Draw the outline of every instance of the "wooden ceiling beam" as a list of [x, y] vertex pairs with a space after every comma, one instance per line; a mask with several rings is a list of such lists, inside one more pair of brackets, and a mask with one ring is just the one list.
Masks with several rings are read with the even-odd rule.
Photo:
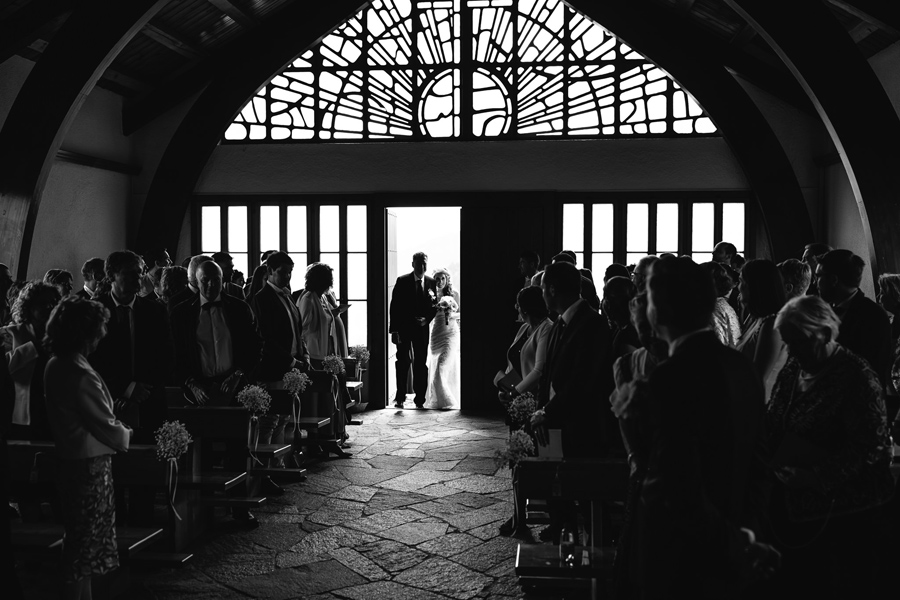
[[8, 262], [17, 266], [16, 275], [21, 278], [29, 278], [28, 266], [35, 226], [45, 186], [55, 158], [62, 142], [82, 105], [104, 72], [125, 46], [156, 13], [164, 7], [168, 0], [130, 0], [126, 2], [110, 2], [103, 0], [85, 0], [69, 17], [56, 34], [39, 61], [35, 64], [15, 98], [0, 133], [0, 215], [0, 253]]
[[889, 0], [826, 0], [832, 5], [895, 36], [900, 37], [900, 3]]
[[209, 53], [182, 39], [177, 35], [149, 22], [141, 32], [144, 35], [167, 48], [191, 60], [199, 60], [208, 56]]
[[775, 5], [768, 0], [726, 0], [742, 17], [753, 25], [791, 71], [813, 103], [839, 154], [858, 207], [869, 252], [868, 261], [874, 277], [883, 272], [896, 272], [900, 266], [900, 203], [900, 171], [897, 167], [900, 163], [900, 120], [883, 86], [867, 61], [830, 10], [818, 0], [795, 0]]
[[71, 13], [74, 8], [79, 4], [78, 0], [33, 0], [17, 11], [7, 20], [0, 24], [0, 64], [14, 55], [20, 50], [28, 46], [49, 29], [56, 29]]
[[230, 17], [234, 21], [244, 28], [249, 29], [256, 27], [259, 23], [257, 19], [233, 3], [229, 0], [208, 0], [208, 2]]

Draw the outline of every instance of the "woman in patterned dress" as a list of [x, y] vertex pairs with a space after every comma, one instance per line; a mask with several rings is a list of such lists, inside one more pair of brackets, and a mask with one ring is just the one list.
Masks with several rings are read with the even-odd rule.
[[92, 369], [87, 359], [105, 334], [110, 312], [99, 303], [69, 296], [53, 310], [48, 323], [45, 341], [53, 355], [45, 370], [45, 388], [48, 416], [56, 445], [59, 462], [58, 482], [65, 529], [62, 566], [65, 599], [91, 598], [91, 577], [112, 571], [119, 566], [115, 535], [115, 503], [110, 457], [118, 451], [127, 451], [132, 431], [113, 415], [113, 400], [101, 377]]

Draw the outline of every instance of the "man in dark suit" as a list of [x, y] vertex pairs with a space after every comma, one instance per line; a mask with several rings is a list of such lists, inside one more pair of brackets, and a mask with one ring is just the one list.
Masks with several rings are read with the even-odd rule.
[[688, 257], [659, 259], [653, 266], [648, 282], [648, 317], [659, 337], [669, 344], [669, 358], [660, 364], [641, 388], [644, 394], [629, 411], [617, 411], [621, 419], [636, 418], [644, 435], [638, 440], [628, 439], [631, 463], [646, 472], [637, 500], [634, 521], [626, 538], [620, 574], [629, 583], [630, 597], [643, 598], [683, 597], [710, 598], [736, 597], [742, 583], [740, 570], [747, 552], [758, 551], [750, 526], [764, 505], [762, 494], [763, 468], [758, 455], [765, 409], [763, 388], [751, 362], [735, 350], [722, 346], [708, 324], [717, 298], [711, 277]]
[[125, 423], [134, 429], [134, 440], [143, 443], [151, 443], [154, 431], [164, 422], [166, 404], [164, 387], [173, 367], [174, 353], [168, 317], [164, 306], [158, 302], [138, 296], [142, 266], [140, 256], [130, 251], [112, 252], [106, 260], [105, 270], [112, 283], [112, 290], [95, 298], [110, 311], [111, 317], [107, 325], [108, 333], [99, 343], [97, 349], [89, 358], [92, 365], [103, 378], [116, 403], [116, 414]]
[[[285, 406], [287, 393], [282, 384], [284, 374], [294, 368], [304, 372], [310, 369], [310, 357], [302, 337], [300, 312], [290, 299], [289, 288], [294, 264], [292, 259], [284, 252], [275, 252], [269, 256], [266, 262], [266, 281], [252, 299], [252, 308], [257, 317], [260, 333], [264, 341], [261, 360], [256, 377], [269, 392], [277, 405]], [[260, 443], [278, 443], [283, 441], [284, 430], [289, 414], [274, 414], [270, 413], [259, 418], [260, 430]]]
[[865, 261], [848, 250], [838, 249], [826, 253], [818, 258], [815, 275], [820, 297], [830, 304], [841, 321], [837, 342], [866, 360], [877, 374], [884, 387], [890, 383], [890, 373], [893, 357], [890, 321], [884, 309], [866, 296], [859, 287], [865, 266]]
[[200, 265], [205, 262], [212, 261], [211, 257], [204, 255], [197, 255], [190, 258], [187, 268], [188, 286], [170, 298], [168, 305], [173, 308], [184, 302], [194, 299], [198, 295], [197, 271]]
[[389, 330], [392, 342], [397, 348], [396, 370], [397, 390], [394, 402], [395, 407], [402, 408], [405, 400], [405, 390], [411, 364], [413, 369], [413, 388], [415, 392], [414, 404], [420, 409], [424, 404], [428, 381], [427, 359], [429, 335], [429, 326], [435, 315], [436, 285], [434, 279], [425, 274], [428, 259], [426, 253], [418, 252], [413, 255], [412, 264], [414, 271], [397, 278], [392, 294], [389, 311]]
[[96, 292], [97, 287], [103, 279], [105, 275], [105, 261], [101, 258], [91, 258], [83, 264], [81, 271], [84, 283], [83, 288], [74, 294], [85, 299], [92, 299]]
[[231, 255], [226, 252], [216, 252], [211, 255], [212, 260], [222, 269], [223, 292], [234, 297], [243, 299], [244, 296], [242, 288], [232, 282], [234, 270], [233, 259]]

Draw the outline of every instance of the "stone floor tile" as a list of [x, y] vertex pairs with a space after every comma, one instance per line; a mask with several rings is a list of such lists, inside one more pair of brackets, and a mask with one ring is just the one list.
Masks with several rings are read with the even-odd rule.
[[350, 485], [332, 494], [331, 497], [355, 501], [365, 503], [369, 501], [377, 493], [377, 489], [368, 486]]
[[424, 460], [410, 468], [410, 472], [418, 470], [451, 471], [460, 461], [458, 460], [432, 460], [426, 455]]
[[369, 516], [346, 523], [348, 527], [372, 534], [381, 532], [385, 530], [417, 520], [423, 516], [422, 514], [413, 510], [403, 509], [393, 509], [379, 512]]
[[414, 465], [419, 462], [419, 458], [413, 458], [394, 456], [380, 455], [367, 461], [371, 466], [380, 469], [405, 472]]
[[410, 505], [411, 508], [422, 513], [445, 520], [449, 516], [466, 512], [471, 509], [465, 506], [447, 502], [432, 500], [433, 501], [422, 502]]
[[331, 498], [318, 510], [307, 516], [306, 521], [323, 525], [338, 525], [358, 518], [362, 516], [364, 505], [362, 502], [358, 502], [336, 498]]
[[446, 486], [446, 485], [438, 483], [419, 489], [418, 493], [428, 496], [438, 498], [442, 498], [460, 493], [460, 490]]
[[453, 561], [483, 573], [500, 564], [507, 562], [513, 566], [519, 541], [518, 539], [499, 536], [450, 557]]
[[419, 493], [403, 492], [386, 489], [379, 489], [367, 504], [364, 513], [367, 516], [376, 514], [385, 510], [400, 508], [431, 500], [431, 497]]
[[459, 462], [454, 471], [473, 473], [477, 473], [487, 475], [493, 475], [498, 469], [496, 461], [492, 459], [477, 457], [469, 457]]
[[414, 586], [429, 591], [446, 595], [459, 600], [466, 600], [476, 597], [486, 585], [493, 583], [492, 579], [456, 563], [439, 557], [432, 557], [414, 568], [406, 570], [395, 577], [394, 581]]
[[455, 479], [464, 478], [466, 474], [449, 471], [441, 471], [419, 470], [402, 474], [396, 477], [377, 484], [378, 487], [407, 492], [415, 491], [433, 484], [448, 482]]
[[220, 583], [230, 584], [252, 576], [256, 576], [276, 571], [275, 553], [266, 554], [227, 554], [202, 566], [198, 565], [199, 569], [212, 579]]
[[269, 600], [285, 600], [305, 597], [342, 588], [355, 586], [365, 583], [365, 579], [336, 560], [333, 559], [295, 568], [280, 569], [266, 575], [250, 577], [231, 584], [235, 588], [254, 598]]
[[[246, 595], [216, 582], [206, 574], [189, 566], [185, 568], [166, 572], [164, 576], [156, 576], [141, 582], [140, 586], [150, 591], [157, 600], [176, 600], [187, 598], [194, 600], [227, 600], [246, 599]], [[128, 598], [134, 597], [129, 589]]]
[[415, 545], [441, 536], [446, 533], [448, 526], [446, 523], [439, 523], [416, 521], [382, 531], [378, 535], [409, 545]]
[[339, 467], [339, 470], [345, 478], [353, 484], [367, 486], [374, 485], [391, 478], [398, 476], [401, 473], [396, 470], [390, 470], [378, 468], [373, 468], [370, 464], [367, 468], [347, 467]]
[[388, 454], [390, 456], [394, 456], [411, 458], [422, 459], [425, 457], [425, 452], [416, 448], [414, 449], [401, 448], [401, 449], [393, 451]]
[[394, 582], [385, 581], [366, 584], [350, 588], [341, 589], [338, 593], [339, 597], [355, 600], [445, 600], [447, 596], [441, 596], [412, 587]]
[[[485, 525], [468, 530], [467, 533], [485, 541], [495, 538], [499, 536], [499, 526], [502, 520], [498, 519], [498, 520]], [[512, 516], [512, 510], [510, 509], [509, 515]]]
[[510, 485], [509, 480], [486, 475], [475, 474], [465, 477], [448, 481], [446, 485], [465, 491], [482, 494], [487, 494], [500, 491], [508, 490]]
[[483, 508], [448, 516], [445, 520], [450, 524], [461, 530], [466, 531], [494, 522], [507, 519], [511, 512], [509, 507], [501, 503]]
[[397, 573], [416, 566], [428, 558], [428, 554], [392, 540], [382, 540], [356, 547], [357, 551], [390, 573]]
[[425, 542], [418, 545], [417, 548], [430, 554], [440, 556], [445, 558], [460, 553], [481, 543], [480, 539], [465, 533], [451, 533]]
[[348, 548], [338, 548], [329, 553], [331, 556], [353, 571], [371, 581], [385, 580], [391, 578], [390, 574], [364, 555], [354, 549]]
[[459, 461], [464, 459], [469, 455], [463, 452], [453, 451], [446, 451], [438, 449], [436, 450], [432, 450], [426, 451], [425, 461], [430, 461], [443, 462], [450, 461]]
[[[496, 504], [498, 500], [489, 495], [485, 495], [468, 492], [461, 492], [452, 498], [441, 501], [446, 504], [457, 504], [471, 508], [482, 508]], [[511, 496], [511, 488], [507, 491]]]
[[[290, 548], [290, 552], [279, 554], [279, 566], [294, 566], [313, 562], [315, 557], [322, 556], [337, 548], [344, 547], [354, 547], [371, 542], [378, 541], [375, 537], [366, 533], [340, 526], [328, 528], [309, 534]], [[297, 554], [294, 557], [284, 555]]]

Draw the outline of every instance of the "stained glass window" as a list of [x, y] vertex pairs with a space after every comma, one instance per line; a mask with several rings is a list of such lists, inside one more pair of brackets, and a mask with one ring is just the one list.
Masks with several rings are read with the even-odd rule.
[[374, 0], [294, 60], [288, 68], [267, 82], [245, 106], [225, 132], [224, 142], [439, 140], [454, 139], [494, 139], [710, 135], [716, 132], [715, 126], [694, 99], [666, 73], [602, 27], [560, 0]]

